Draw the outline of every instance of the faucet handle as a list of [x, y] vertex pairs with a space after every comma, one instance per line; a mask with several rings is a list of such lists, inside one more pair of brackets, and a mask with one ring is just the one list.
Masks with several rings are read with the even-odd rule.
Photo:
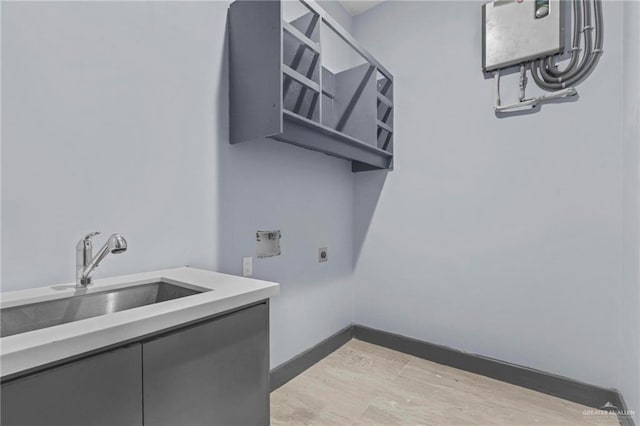
[[86, 246], [90, 246], [91, 244], [91, 238], [95, 236], [100, 234], [100, 232], [99, 231], [95, 231], [89, 233], [84, 236], [78, 241], [77, 248], [80, 249]]
[[88, 240], [93, 237], [100, 234], [102, 232], [98, 231], [94, 231], [87, 234], [81, 239], [83, 241]]

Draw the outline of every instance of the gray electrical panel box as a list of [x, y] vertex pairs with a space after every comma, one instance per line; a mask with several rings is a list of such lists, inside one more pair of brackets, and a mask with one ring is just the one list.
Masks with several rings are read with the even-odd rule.
[[564, 52], [564, 25], [561, 0], [496, 0], [482, 6], [483, 24], [483, 71], [491, 71], [504, 68]]

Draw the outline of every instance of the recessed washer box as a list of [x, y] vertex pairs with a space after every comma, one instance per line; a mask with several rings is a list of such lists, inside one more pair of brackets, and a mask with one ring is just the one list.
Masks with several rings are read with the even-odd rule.
[[263, 231], [258, 230], [256, 233], [256, 253], [258, 258], [263, 258], [275, 256], [279, 256], [281, 253], [280, 244], [281, 234], [279, 230]]
[[493, 71], [564, 52], [564, 33], [563, 8], [560, 0], [496, 0], [482, 5], [483, 27], [483, 61], [482, 66], [484, 71]]

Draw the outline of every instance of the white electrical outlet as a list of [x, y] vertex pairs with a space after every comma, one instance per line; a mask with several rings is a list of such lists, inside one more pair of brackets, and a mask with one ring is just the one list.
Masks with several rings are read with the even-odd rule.
[[242, 262], [242, 273], [244, 277], [252, 276], [253, 274], [252, 261], [252, 257], [243, 257]]

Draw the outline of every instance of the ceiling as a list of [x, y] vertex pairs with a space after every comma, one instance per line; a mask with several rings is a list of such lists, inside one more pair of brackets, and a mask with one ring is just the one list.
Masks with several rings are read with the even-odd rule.
[[355, 16], [375, 6], [385, 0], [338, 0], [341, 5], [353, 16]]

